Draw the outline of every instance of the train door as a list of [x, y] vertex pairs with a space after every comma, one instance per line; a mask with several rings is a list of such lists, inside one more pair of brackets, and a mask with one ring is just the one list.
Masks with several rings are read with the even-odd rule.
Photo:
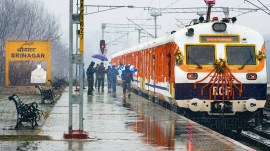
[[167, 73], [166, 71], [167, 74], [166, 77], [167, 79], [166, 78], [167, 84], [167, 88], [169, 89], [170, 95], [171, 93], [171, 82], [170, 84], [171, 78], [171, 63], [172, 65], [171, 60], [171, 52], [167, 52], [166, 57], [167, 57], [166, 60], [166, 65], [167, 63], [166, 68]]
[[175, 86], [174, 71], [175, 64], [174, 59], [174, 55], [175, 51], [178, 51], [176, 50], [180, 48], [174, 43], [171, 43], [167, 46], [169, 46], [168, 49], [169, 50], [168, 54], [171, 54], [167, 56], [168, 58], [168, 65], [169, 69], [168, 74], [169, 77], [168, 80], [170, 84], [170, 93], [172, 97], [172, 99], [173, 101], [175, 97], [175, 93], [174, 86]]

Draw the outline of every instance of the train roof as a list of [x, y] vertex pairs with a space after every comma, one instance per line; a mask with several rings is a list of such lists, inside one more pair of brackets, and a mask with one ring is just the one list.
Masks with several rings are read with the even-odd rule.
[[[116, 53], [112, 55], [112, 58], [126, 54], [140, 50], [141, 50], [161, 45], [171, 42], [182, 43], [200, 43], [199, 38], [193, 38], [203, 34], [208, 35], [226, 35], [230, 34], [239, 35], [241, 39], [247, 39], [249, 43], [253, 43], [262, 42], [264, 41], [263, 36], [258, 32], [254, 30], [247, 27], [243, 26], [233, 23], [226, 23], [227, 27], [226, 31], [224, 32], [217, 32], [212, 29], [212, 25], [216, 22], [209, 22], [205, 23], [201, 23], [194, 25], [181, 29], [178, 30], [173, 34], [155, 39], [132, 47]], [[192, 36], [186, 36], [187, 29], [188, 29], [193, 27], [194, 31], [194, 35]]]
[[141, 50], [157, 46], [165, 44], [169, 42], [172, 42], [174, 38], [174, 34], [172, 34], [172, 35], [160, 37], [161, 38], [154, 39], [144, 43], [140, 44], [137, 45], [132, 47], [116, 53], [112, 55], [112, 58], [115, 57], [119, 56], [133, 52], [140, 50]]

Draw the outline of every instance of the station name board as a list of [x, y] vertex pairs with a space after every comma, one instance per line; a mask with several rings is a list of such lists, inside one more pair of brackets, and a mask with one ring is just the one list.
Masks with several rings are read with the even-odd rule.
[[19, 61], [24, 60], [47, 60], [50, 56], [50, 43], [47, 41], [32, 41], [28, 42], [20, 41], [7, 41], [6, 44], [7, 47], [6, 56], [9, 60], [15, 60]]
[[239, 43], [240, 41], [240, 40], [239, 36], [235, 35], [230, 35], [226, 36], [228, 35], [217, 36], [201, 35], [200, 38], [200, 42], [203, 43]]

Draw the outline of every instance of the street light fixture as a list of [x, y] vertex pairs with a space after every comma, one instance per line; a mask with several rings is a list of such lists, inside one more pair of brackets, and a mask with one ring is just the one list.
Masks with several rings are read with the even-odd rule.
[[161, 10], [156, 9], [152, 9], [151, 12], [151, 16], [155, 17], [154, 18], [155, 26], [155, 38], [157, 38], [157, 18], [158, 16], [162, 16], [161, 12], [159, 11]]

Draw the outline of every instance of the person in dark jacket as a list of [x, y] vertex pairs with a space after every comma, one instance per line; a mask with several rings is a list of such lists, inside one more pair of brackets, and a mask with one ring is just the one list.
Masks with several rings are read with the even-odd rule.
[[94, 78], [94, 74], [96, 71], [94, 68], [95, 63], [92, 61], [87, 69], [86, 75], [87, 73], [88, 88], [88, 95], [93, 95], [92, 91], [93, 91]]
[[131, 81], [133, 81], [133, 74], [131, 70], [130, 71], [130, 66], [128, 65], [126, 65], [125, 68], [126, 69], [122, 71], [121, 78], [123, 83], [123, 87], [124, 99], [126, 96], [126, 91], [128, 91], [128, 97], [129, 97], [131, 96], [130, 92], [131, 94]]
[[116, 97], [116, 85], [117, 75], [119, 74], [116, 68], [115, 69], [115, 65], [113, 65], [111, 69], [110, 69], [108, 73], [109, 75], [109, 80], [111, 84], [113, 97]]
[[100, 92], [100, 86], [102, 88], [102, 92], [104, 92], [104, 80], [106, 72], [106, 70], [104, 66], [104, 65], [103, 61], [99, 66], [96, 71], [97, 81], [98, 79], [98, 85], [97, 83], [98, 87], [98, 92]]

